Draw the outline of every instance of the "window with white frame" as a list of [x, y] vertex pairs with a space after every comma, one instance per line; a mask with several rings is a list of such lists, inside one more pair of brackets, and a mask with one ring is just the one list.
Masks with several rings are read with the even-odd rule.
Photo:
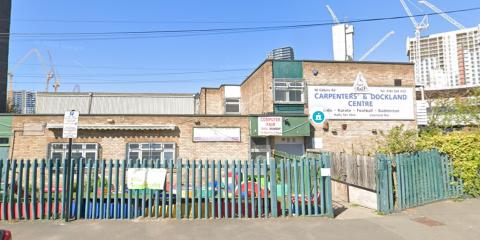
[[137, 160], [139, 159], [144, 160], [148, 159], [159, 160], [175, 160], [175, 143], [162, 143], [127, 143], [127, 153], [128, 159], [133, 160]]
[[[72, 158], [75, 159], [81, 158], [94, 160], [98, 159], [99, 147], [98, 143], [72, 143]], [[49, 158], [55, 160], [62, 159], [66, 159], [68, 156], [68, 143], [49, 143]]]
[[275, 102], [288, 103], [303, 103], [304, 89], [304, 84], [302, 81], [280, 80], [274, 80], [274, 94]]
[[226, 98], [225, 101], [225, 113], [230, 114], [239, 114], [240, 112], [240, 99], [238, 98]]

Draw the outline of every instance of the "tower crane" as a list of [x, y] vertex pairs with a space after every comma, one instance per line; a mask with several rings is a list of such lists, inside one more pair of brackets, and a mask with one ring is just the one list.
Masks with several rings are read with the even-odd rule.
[[8, 71], [8, 87], [9, 85], [8, 92], [8, 99], [7, 99], [9, 111], [13, 111], [13, 78], [16, 70], [27, 60], [34, 54], [40, 63], [43, 69], [46, 73], [46, 78], [47, 84], [54, 76], [54, 75], [52, 71], [47, 69], [44, 58], [43, 57], [39, 50], [35, 48], [32, 48]]
[[421, 4], [423, 4], [438, 14], [446, 20], [452, 24], [459, 29], [465, 29], [465, 26], [464, 26], [460, 23], [448, 15], [437, 7], [431, 3], [425, 0], [419, 0], [421, 1], [417, 1]]
[[[50, 71], [51, 73], [55, 79], [55, 81], [53, 85], [54, 91], [55, 92], [57, 92], [60, 85], [59, 77], [58, 75], [52, 59], [52, 56], [49, 50], [47, 50], [48, 56], [49, 56], [50, 68], [51, 66]], [[46, 92], [48, 92], [49, 86], [49, 84], [51, 79], [47, 78], [46, 87]]]
[[421, 31], [427, 29], [429, 26], [428, 20], [428, 16], [423, 17], [421, 22], [420, 23], [416, 20], [408, 6], [405, 2], [404, 0], [399, 0], [413, 25], [414, 25], [415, 29], [415, 57], [414, 61], [415, 69], [415, 78], [418, 84], [419, 80], [420, 82], [421, 60], [420, 46], [421, 38]]
[[340, 24], [340, 22], [336, 15], [335, 14], [332, 8], [328, 5], [326, 5], [326, 7], [332, 17], [333, 21], [337, 24]]
[[381, 39], [370, 49], [359, 59], [359, 61], [363, 61], [365, 59], [380, 46], [390, 37], [396, 33], [393, 31], [391, 31], [388, 33]]

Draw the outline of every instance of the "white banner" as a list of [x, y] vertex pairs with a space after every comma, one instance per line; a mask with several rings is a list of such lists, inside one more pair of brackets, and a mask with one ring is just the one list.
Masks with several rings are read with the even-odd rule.
[[148, 169], [146, 177], [146, 185], [148, 189], [150, 189], [163, 190], [164, 188], [166, 177], [167, 170], [162, 168], [158, 168], [160, 169]]
[[128, 189], [145, 189], [146, 187], [146, 183], [147, 169], [141, 168], [130, 168], [128, 169], [127, 170], [127, 185]]
[[63, 131], [62, 136], [64, 138], [77, 138], [78, 122], [79, 116], [79, 112], [77, 111], [66, 111], [64, 115]]
[[313, 123], [320, 124], [325, 120], [331, 119], [336, 120], [414, 120], [415, 115], [414, 102], [415, 101], [413, 88], [399, 87], [369, 87], [360, 92], [349, 86], [308, 86], [308, 104], [310, 119]]
[[196, 142], [241, 142], [240, 128], [194, 128], [193, 131], [193, 141]]
[[283, 132], [282, 119], [282, 117], [258, 117], [258, 135], [261, 136], [282, 136]]

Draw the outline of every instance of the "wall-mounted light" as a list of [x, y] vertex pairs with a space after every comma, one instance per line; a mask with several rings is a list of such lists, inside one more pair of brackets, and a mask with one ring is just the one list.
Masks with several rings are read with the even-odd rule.
[[338, 135], [338, 133], [336, 129], [335, 129], [333, 130], [332, 131], [333, 136], [334, 135]]
[[319, 71], [317, 69], [313, 69], [312, 72], [313, 75], [316, 76], [318, 75]]
[[343, 131], [347, 130], [347, 124], [342, 124], [341, 127], [342, 125], [342, 130], [345, 130]]
[[377, 129], [372, 129], [372, 134], [377, 135], [378, 134]]
[[201, 124], [199, 120], [197, 120], [193, 123], [195, 123], [195, 125], [200, 125]]
[[115, 120], [113, 119], [107, 119], [107, 123], [112, 124], [116, 123], [115, 122]]

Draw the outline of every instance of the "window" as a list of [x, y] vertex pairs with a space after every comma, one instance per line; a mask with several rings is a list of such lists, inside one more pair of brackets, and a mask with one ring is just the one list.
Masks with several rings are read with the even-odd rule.
[[7, 138], [1, 137], [0, 140], [0, 144], [8, 144], [9, 142], [9, 138]]
[[304, 87], [304, 83], [300, 81], [278, 80], [274, 80], [274, 94], [275, 102], [281, 102], [286, 103], [284, 102], [293, 103], [303, 103]]
[[[81, 158], [89, 159], [94, 160], [98, 159], [98, 153], [99, 145], [96, 143], [72, 143], [72, 158], [76, 159]], [[68, 143], [51, 143], [49, 147], [49, 159], [66, 159], [68, 156]]]
[[142, 160], [150, 159], [157, 160], [175, 160], [175, 143], [127, 143], [127, 155], [128, 159], [133, 160], [141, 159]]
[[402, 80], [400, 79], [395, 79], [394, 82], [394, 86], [402, 86]]
[[225, 101], [225, 113], [230, 114], [239, 114], [240, 112], [240, 99], [236, 98], [226, 98]]

